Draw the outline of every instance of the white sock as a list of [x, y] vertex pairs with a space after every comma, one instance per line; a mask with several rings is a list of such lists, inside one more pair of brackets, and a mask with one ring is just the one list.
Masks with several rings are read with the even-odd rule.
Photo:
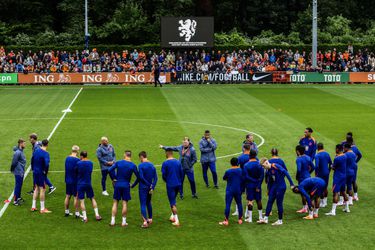
[[282, 219], [279, 219], [278, 222], [282, 224], [283, 223]]
[[315, 209], [313, 214], [318, 215], [319, 209], [320, 208], [317, 208]]
[[335, 213], [337, 205], [337, 203], [333, 203], [332, 206], [332, 212]]
[[84, 220], [88, 219], [87, 218], [87, 216], [86, 211], [82, 211], [82, 215]]
[[354, 193], [354, 197], [356, 197], [357, 199], [358, 195], [357, 193], [356, 193]]
[[69, 214], [70, 213], [69, 209], [66, 209], [65, 212], [65, 214]]
[[326, 205], [327, 205], [327, 197], [323, 198], [323, 204]]
[[235, 213], [238, 213], [238, 206], [236, 205]]
[[122, 224], [126, 224], [126, 217], [122, 217]]
[[178, 215], [176, 213], [174, 216], [176, 224], [177, 223], [179, 222]]
[[170, 217], [170, 218], [174, 218], [174, 214], [172, 213]]
[[345, 205], [347, 210], [349, 210], [349, 202], [345, 202], [347, 203]]
[[98, 208], [94, 208], [95, 216], [99, 216]]
[[44, 201], [40, 201], [41, 210], [44, 210], [45, 208], [45, 202]]
[[76, 211], [75, 214], [76, 216], [80, 216], [80, 215], [79, 211]]
[[112, 216], [111, 219], [111, 224], [114, 225], [115, 223], [115, 216]]
[[252, 220], [252, 212], [254, 211], [250, 210], [248, 212], [248, 218]]
[[343, 196], [340, 196], [339, 199], [339, 203], [343, 203], [344, 201], [344, 200]]
[[309, 211], [309, 216], [312, 217], [313, 217], [313, 211]]
[[33, 199], [32, 202], [32, 208], [36, 208], [36, 200]]
[[351, 196], [349, 196], [349, 202], [351, 205], [353, 201], [353, 197]]
[[308, 209], [308, 205], [304, 205], [303, 208], [307, 210]]
[[266, 222], [268, 222], [268, 216], [266, 216], [262, 219]]
[[262, 210], [258, 210], [259, 219], [260, 221], [263, 217], [263, 215]]

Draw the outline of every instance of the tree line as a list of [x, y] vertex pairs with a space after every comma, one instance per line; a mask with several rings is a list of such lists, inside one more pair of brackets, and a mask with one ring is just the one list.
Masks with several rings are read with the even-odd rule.
[[[160, 40], [160, 16], [215, 16], [215, 44], [307, 44], [311, 42], [311, 0], [182, 0], [169, 1], [165, 0], [89, 0], [89, 31], [92, 44], [125, 44], [129, 45], [150, 44], [158, 44]], [[1, 0], [0, 5], [0, 44], [9, 45], [70, 45], [83, 44], [84, 36], [84, 0]], [[319, 43], [350, 43], [373, 44], [375, 40], [375, 2], [371, 0], [335, 0], [325, 1], [319, 0], [318, 4], [319, 18]]]

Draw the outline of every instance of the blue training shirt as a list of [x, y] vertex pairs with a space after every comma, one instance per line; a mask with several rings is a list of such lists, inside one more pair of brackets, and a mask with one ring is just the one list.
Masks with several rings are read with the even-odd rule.
[[314, 192], [321, 191], [317, 193], [319, 193], [325, 190], [326, 184], [324, 180], [318, 177], [314, 177], [312, 178], [308, 178], [301, 182], [298, 186], [298, 188], [301, 194], [305, 197], [309, 207], [312, 207], [312, 203], [310, 197], [311, 196], [312, 196], [316, 193]]
[[282, 166], [285, 170], [288, 170], [284, 161], [282, 158], [275, 156], [273, 156], [270, 160], [269, 158], [269, 163], [271, 163], [271, 164], [275, 163]]
[[32, 162], [33, 170], [34, 174], [47, 174], [49, 169], [50, 160], [50, 156], [48, 152], [40, 148], [39, 148], [35, 150], [32, 157]]
[[243, 169], [245, 164], [250, 160], [250, 158], [249, 154], [243, 154], [245, 153], [241, 154], [238, 158], [238, 161], [239, 165], [241, 168], [242, 169]]
[[181, 185], [182, 183], [183, 172], [182, 171], [182, 166], [180, 162], [176, 159], [167, 159], [167, 160], [163, 162], [161, 172], [162, 170], [162, 175], [163, 179], [166, 183], [167, 188], [168, 187], [177, 187]]
[[89, 160], [84, 160], [86, 161], [79, 161], [76, 166], [77, 178], [77, 185], [90, 185], [91, 187], [91, 177], [93, 169], [93, 162]]
[[139, 189], [155, 189], [158, 179], [156, 169], [152, 163], [150, 162], [143, 162], [138, 165], [138, 168], [140, 180]]
[[346, 166], [346, 175], [349, 176], [354, 176], [357, 168], [356, 158], [357, 158], [354, 152], [350, 150], [346, 152], [345, 155], [347, 157]]
[[261, 166], [259, 162], [255, 159], [250, 159], [250, 161], [244, 165], [244, 174], [246, 181], [246, 185], [248, 186], [255, 187], [260, 189], [264, 178], [264, 170]]
[[133, 174], [135, 174], [137, 179], [136, 180], [133, 184], [132, 187], [134, 187], [139, 181], [139, 174], [137, 168], [137, 167], [133, 162], [125, 160], [122, 160], [118, 161], [108, 169], [109, 172], [117, 170], [116, 171], [116, 178], [115, 187], [128, 187], [130, 186], [130, 182]]
[[330, 172], [330, 166], [332, 165], [332, 161], [330, 155], [326, 151], [322, 150], [320, 152], [319, 150], [315, 157], [315, 173], [317, 177], [326, 177]]
[[76, 167], [77, 163], [81, 160], [78, 157], [68, 156], [65, 161], [65, 183], [68, 184], [76, 184], [77, 182], [77, 178]]
[[335, 181], [336, 180], [343, 178], [346, 178], [346, 166], [347, 158], [345, 154], [340, 154], [335, 157], [332, 167], [334, 169], [334, 173], [333, 177]]
[[275, 188], [278, 189], [284, 189], [286, 188], [285, 177], [286, 176], [291, 186], [294, 186], [294, 184], [287, 170], [280, 165], [276, 163], [272, 163], [270, 169], [268, 169], [267, 174], [268, 184], [268, 188], [271, 189]]
[[313, 137], [307, 138], [309, 137], [302, 137], [299, 142], [299, 144], [305, 147], [305, 154], [314, 159], [316, 152], [317, 146], [316, 141]]
[[301, 155], [303, 156], [298, 156], [296, 160], [297, 169], [296, 178], [299, 181], [301, 181], [312, 176], [309, 174], [314, 171], [315, 167], [311, 159], [308, 155]]
[[242, 185], [241, 185], [243, 181], [243, 170], [238, 166], [234, 166], [227, 170], [226, 171], [223, 177], [223, 180], [227, 181], [226, 191], [229, 192], [237, 194], [241, 194], [242, 192]]

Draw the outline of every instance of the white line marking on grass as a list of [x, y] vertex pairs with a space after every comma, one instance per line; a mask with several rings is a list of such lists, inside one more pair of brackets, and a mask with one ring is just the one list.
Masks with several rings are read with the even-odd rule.
[[[61, 123], [64, 119], [67, 113], [66, 110], [69, 110], [71, 110], [70, 109], [79, 95], [83, 89], [84, 88], [80, 88], [80, 89], [71, 102], [68, 107], [60, 118], [59, 120], [47, 138], [49, 141]], [[10, 202], [5, 203], [1, 210], [0, 211], [0, 218], [2, 217], [12, 200], [14, 195], [14, 190], [9, 197], [8, 200]], [[31, 169], [31, 164], [30, 164], [27, 169], [24, 176], [24, 180], [25, 180], [29, 173]]]

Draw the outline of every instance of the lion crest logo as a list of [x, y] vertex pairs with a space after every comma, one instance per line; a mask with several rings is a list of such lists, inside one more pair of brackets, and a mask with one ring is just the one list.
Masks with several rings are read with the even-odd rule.
[[179, 25], [178, 30], [180, 31], [179, 35], [180, 37], [184, 37], [185, 42], [189, 42], [194, 35], [195, 35], [197, 23], [195, 20], [187, 19], [185, 20], [179, 20]]

